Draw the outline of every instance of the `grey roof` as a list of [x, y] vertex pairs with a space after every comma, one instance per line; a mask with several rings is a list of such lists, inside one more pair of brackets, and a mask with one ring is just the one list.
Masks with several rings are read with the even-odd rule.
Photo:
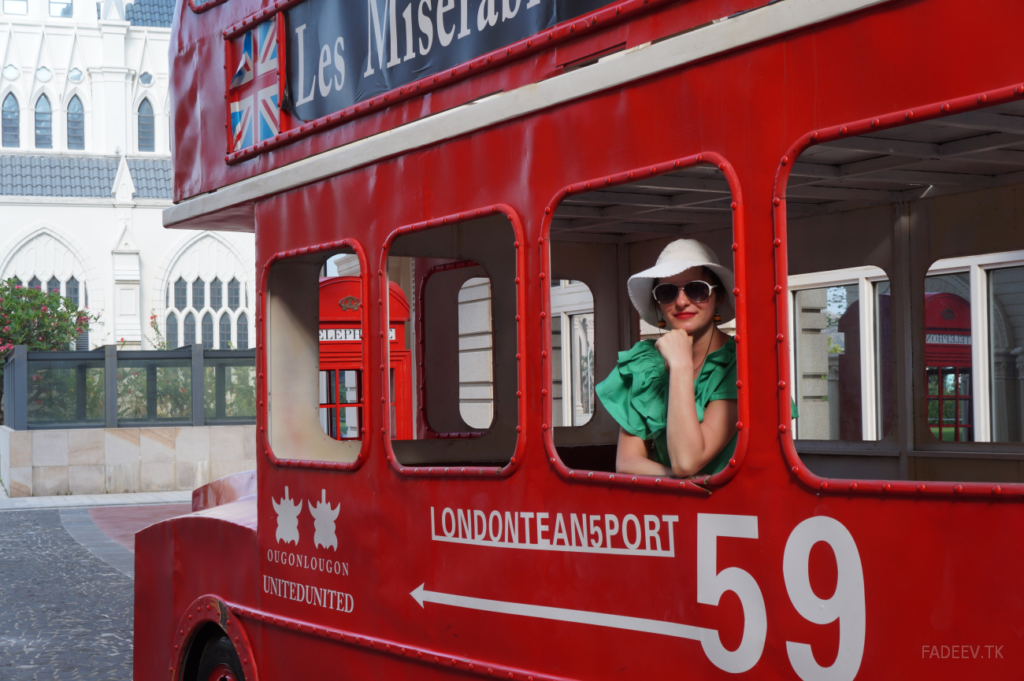
[[136, 0], [125, 6], [125, 18], [133, 25], [138, 26], [170, 28], [175, 8], [175, 0]]
[[[9, 196], [69, 197], [76, 198], [112, 198], [112, 189], [120, 159], [113, 157], [53, 156], [0, 155], [0, 195]], [[171, 199], [172, 173], [170, 159], [129, 159], [128, 164], [136, 190], [135, 199]]]
[[152, 199], [170, 199], [172, 195], [172, 186], [173, 174], [170, 160], [164, 159], [128, 159], [128, 165], [136, 191], [133, 198]]

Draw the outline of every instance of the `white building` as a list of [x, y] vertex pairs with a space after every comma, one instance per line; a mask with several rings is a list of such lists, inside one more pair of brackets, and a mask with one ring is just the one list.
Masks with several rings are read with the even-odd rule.
[[100, 317], [87, 339], [80, 339], [80, 349], [115, 343], [127, 349], [151, 349], [159, 340], [150, 326], [151, 315], [172, 346], [200, 342], [212, 348], [249, 347], [254, 338], [254, 240], [252, 235], [164, 230], [160, 212], [171, 200], [168, 51], [174, 0], [103, 0], [0, 0], [0, 128], [0, 278], [16, 277], [24, 284], [60, 291]]

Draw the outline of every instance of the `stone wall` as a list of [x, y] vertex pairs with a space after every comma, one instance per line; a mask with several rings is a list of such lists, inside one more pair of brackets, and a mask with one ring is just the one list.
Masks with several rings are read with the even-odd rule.
[[44, 430], [15, 431], [0, 425], [0, 475], [10, 497], [190, 490], [226, 475], [255, 468], [256, 445], [254, 425], [190, 427]]

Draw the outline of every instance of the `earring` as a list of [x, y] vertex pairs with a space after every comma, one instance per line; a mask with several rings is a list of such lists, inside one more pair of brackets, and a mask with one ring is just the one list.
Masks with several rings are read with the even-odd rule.
[[717, 323], [721, 322], [722, 318], [720, 314], [718, 312], [717, 307], [715, 313], [713, 317], [713, 322]]
[[660, 311], [657, 311], [657, 315], [658, 319], [657, 323], [657, 327], [662, 329], [666, 327], [667, 324], [662, 315]]

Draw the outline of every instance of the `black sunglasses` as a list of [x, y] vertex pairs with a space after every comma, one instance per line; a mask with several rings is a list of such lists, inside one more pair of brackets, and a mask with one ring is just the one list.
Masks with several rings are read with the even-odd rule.
[[690, 302], [695, 303], [702, 303], [710, 299], [712, 290], [718, 286], [699, 280], [695, 280], [686, 283], [681, 286], [671, 283], [661, 283], [653, 288], [652, 295], [656, 302], [663, 305], [668, 305], [677, 299], [681, 288]]

